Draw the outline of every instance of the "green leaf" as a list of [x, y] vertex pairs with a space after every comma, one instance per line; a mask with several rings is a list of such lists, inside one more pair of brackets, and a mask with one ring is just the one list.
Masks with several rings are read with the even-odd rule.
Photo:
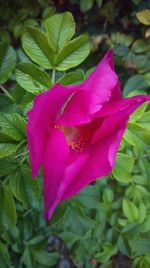
[[84, 74], [82, 70], [76, 70], [76, 71], [68, 73], [63, 76], [56, 81], [59, 82], [64, 85], [75, 84], [83, 81], [84, 79]]
[[26, 123], [26, 122], [23, 117], [16, 113], [7, 114], [3, 113], [0, 113], [0, 120], [1, 124], [0, 129], [0, 134], [7, 136], [5, 137], [9, 137], [8, 140], [9, 142], [10, 140], [17, 141], [22, 141], [26, 139], [25, 131]]
[[19, 145], [14, 143], [8, 142], [6, 143], [2, 142], [4, 143], [0, 143], [0, 158], [6, 157], [16, 152], [18, 146]]
[[14, 200], [10, 190], [9, 189], [5, 187], [1, 187], [0, 190], [0, 201], [1, 199], [0, 206], [0, 233], [9, 228], [12, 228], [16, 223], [17, 218], [16, 214], [16, 210]]
[[129, 130], [133, 133], [141, 140], [147, 145], [150, 145], [150, 129], [145, 129], [147, 128], [142, 127], [142, 125], [138, 124], [134, 122], [134, 123], [129, 122], [128, 127]]
[[146, 9], [142, 11], [136, 13], [136, 15], [139, 21], [145, 25], [150, 25], [150, 9]]
[[89, 185], [87, 186], [78, 193], [76, 197], [77, 197], [77, 199], [85, 206], [83, 207], [89, 208], [93, 208], [97, 207], [98, 203], [99, 205], [100, 200], [100, 196], [99, 189], [94, 185], [95, 186], [91, 185]]
[[130, 241], [129, 239], [130, 248], [131, 246], [132, 250], [138, 254], [143, 255], [141, 254], [145, 255], [149, 253], [150, 253], [150, 240], [148, 239], [131, 239]]
[[118, 250], [116, 245], [114, 245], [108, 242], [105, 242], [103, 245], [103, 251], [101, 253], [97, 253], [95, 256], [95, 258], [99, 261], [103, 263], [106, 263], [112, 256], [116, 254]]
[[48, 19], [44, 22], [45, 28], [46, 26], [46, 31], [49, 42], [49, 44], [56, 52], [62, 48], [72, 37], [75, 33], [75, 24], [74, 19], [71, 13], [69, 12], [65, 12], [61, 14], [57, 14]]
[[148, 51], [149, 51], [150, 47], [150, 44], [149, 44], [142, 39], [137, 39], [139, 40], [136, 40], [132, 46], [132, 49], [134, 53], [144, 53]]
[[2, 84], [6, 82], [11, 75], [15, 66], [16, 59], [16, 55], [14, 49], [9, 45], [5, 43], [1, 42], [0, 43], [0, 84]]
[[0, 169], [1, 171], [0, 176], [5, 176], [12, 172], [18, 168], [17, 161], [16, 159], [9, 157], [7, 157], [0, 160]]
[[32, 102], [35, 96], [33, 93], [29, 92], [28, 92], [21, 87], [20, 85], [16, 84], [12, 89], [11, 93], [12, 93], [13, 98], [17, 104], [23, 111], [26, 117], [26, 113], [32, 106]]
[[146, 129], [150, 129], [150, 111], [147, 112], [146, 111], [142, 117], [139, 122], [142, 127]]
[[0, 243], [0, 267], [5, 268], [6, 268], [10, 267], [11, 263], [11, 261], [8, 250], [6, 246], [7, 245], [4, 245], [1, 241]]
[[144, 103], [137, 109], [136, 110], [130, 117], [129, 122], [133, 122], [138, 120], [143, 116], [146, 109], [149, 103], [147, 102]]
[[99, 8], [101, 7], [103, 0], [96, 0], [96, 2]]
[[128, 143], [134, 146], [140, 151], [143, 149], [143, 142], [133, 133], [128, 129], [126, 129], [126, 130], [123, 137]]
[[56, 59], [55, 65], [57, 70], [60, 71], [64, 71], [69, 69], [78, 65], [83, 61], [84, 61], [87, 56], [89, 55], [90, 51], [90, 44], [89, 40], [88, 35], [82, 35], [78, 37], [69, 42], [66, 46], [61, 49]]
[[58, 261], [59, 255], [59, 253], [58, 252], [54, 252], [48, 253], [42, 250], [37, 252], [36, 251], [35, 257], [36, 261], [41, 264], [44, 265], [48, 265], [48, 267], [50, 267], [56, 265]]
[[31, 178], [31, 173], [29, 167], [28, 168], [25, 164], [18, 169], [18, 171], [11, 174], [10, 175], [10, 187], [13, 194], [19, 201], [23, 203], [24, 207], [35, 206], [36, 206], [36, 201], [38, 200], [40, 193], [39, 181], [37, 180], [33, 180], [32, 176]]
[[109, 189], [106, 189], [104, 190], [102, 198], [104, 203], [108, 204], [112, 204], [112, 203], [114, 199], [114, 194], [112, 190], [108, 188]]
[[125, 85], [123, 89], [123, 95], [126, 96], [132, 91], [135, 90], [141, 90], [141, 89], [143, 90], [148, 88], [148, 84], [146, 79], [145, 79], [143, 75], [137, 75], [139, 74], [135, 75], [128, 79], [126, 84]]
[[139, 209], [138, 213], [139, 211], [139, 215], [138, 219], [139, 223], [142, 223], [145, 219], [147, 215], [147, 209], [144, 203], [140, 203], [139, 205]]
[[49, 6], [45, 8], [42, 15], [43, 19], [46, 19], [50, 17], [56, 13], [56, 7], [54, 6]]
[[[88, 228], [92, 228], [94, 224], [94, 221], [86, 216], [83, 212], [82, 214], [81, 211], [77, 211], [77, 209], [75, 208], [71, 208], [71, 207], [66, 211], [65, 216], [65, 223], [68, 229], [68, 226], [71, 230], [73, 232], [77, 234], [83, 235], [84, 234], [90, 229]], [[71, 204], [73, 203], [70, 200]], [[79, 207], [78, 208], [79, 210]]]
[[40, 30], [33, 27], [27, 27], [26, 31], [23, 36], [22, 39], [22, 45], [24, 50], [29, 57], [35, 62], [43, 67], [47, 69], [51, 69], [53, 66], [53, 58], [54, 54], [52, 48], [49, 46], [47, 37], [45, 33]]
[[94, 3], [94, 0], [80, 0], [80, 9], [83, 13], [89, 11], [87, 10], [91, 9]]
[[[134, 162], [133, 157], [120, 153], [117, 154], [116, 162], [115, 166], [112, 172], [112, 173], [117, 181], [125, 183], [127, 183], [131, 181], [131, 176], [130, 174], [133, 168], [134, 164]], [[127, 168], [128, 166], [128, 170]]]
[[51, 79], [47, 73], [41, 70], [33, 64], [27, 63], [20, 63], [17, 68], [16, 71], [16, 79], [19, 85], [23, 87], [26, 91], [28, 91], [32, 93], [39, 93], [39, 91], [42, 91], [47, 89], [51, 87], [52, 85]]
[[137, 208], [134, 203], [129, 200], [124, 198], [123, 201], [122, 205], [123, 211], [126, 217], [131, 221], [137, 220], [139, 215], [138, 209]]

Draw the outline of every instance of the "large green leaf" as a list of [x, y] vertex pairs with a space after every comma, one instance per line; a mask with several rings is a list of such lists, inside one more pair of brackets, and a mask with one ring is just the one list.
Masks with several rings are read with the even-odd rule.
[[0, 144], [0, 158], [2, 158], [10, 155], [15, 152], [16, 152], [18, 145], [19, 144], [9, 142], [5, 143], [3, 142], [1, 143]]
[[78, 37], [69, 42], [65, 47], [61, 49], [56, 59], [55, 65], [57, 70], [60, 71], [64, 71], [71, 68], [76, 66], [80, 64], [81, 62], [85, 60], [85, 58], [89, 55], [90, 51], [90, 44], [89, 39], [87, 35], [82, 35]]
[[6, 245], [0, 242], [0, 267], [5, 268], [6, 268], [10, 267], [11, 263], [11, 261], [9, 253], [7, 248]]
[[58, 14], [57, 14], [46, 20], [44, 24], [45, 25], [47, 34], [49, 41], [50, 46], [57, 52], [60, 49], [70, 40], [75, 33], [75, 24], [74, 19], [71, 13], [69, 12], [64, 12], [66, 13]]
[[48, 74], [45, 72], [41, 70], [33, 64], [27, 63], [20, 63], [17, 68], [16, 71], [16, 79], [19, 85], [23, 87], [26, 90], [33, 93], [37, 93], [40, 91], [46, 90], [52, 86], [52, 83], [50, 78]]
[[16, 113], [7, 114], [3, 113], [0, 113], [0, 124], [1, 122], [0, 131], [0, 138], [2, 134], [3, 135], [6, 135], [4, 136], [9, 137], [8, 140], [9, 142], [10, 140], [17, 141], [22, 141], [26, 139], [25, 132], [26, 122], [23, 117]]
[[26, 165], [22, 165], [18, 171], [11, 174], [10, 175], [10, 186], [14, 196], [21, 202], [22, 202], [25, 207], [31, 206], [35, 206], [36, 204], [37, 199], [39, 198], [40, 190], [39, 181], [37, 180], [33, 180], [32, 176], [31, 178], [31, 173], [29, 167], [26, 166]]
[[24, 50], [31, 59], [38, 64], [45, 68], [50, 69], [52, 68], [53, 64], [53, 51], [51, 47], [49, 46], [47, 37], [45, 33], [38, 29], [33, 27], [27, 27], [26, 31], [23, 36], [22, 39], [22, 45]]
[[0, 45], [0, 84], [2, 84], [6, 82], [11, 75], [13, 70], [15, 66], [16, 59], [16, 55], [14, 50], [10, 45], [1, 42]]
[[0, 232], [2, 232], [6, 229], [11, 228], [16, 224], [17, 217], [16, 214], [16, 210], [14, 200], [10, 190], [9, 189], [5, 187], [1, 187], [0, 190], [0, 201], [1, 199], [0, 206]]

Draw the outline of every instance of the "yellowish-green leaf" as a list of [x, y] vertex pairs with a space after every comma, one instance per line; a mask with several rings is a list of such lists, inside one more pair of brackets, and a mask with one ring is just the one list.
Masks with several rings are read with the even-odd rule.
[[146, 25], [150, 25], [150, 9], [146, 9], [144, 10], [139, 12], [138, 11], [136, 15], [139, 21], [144, 24]]

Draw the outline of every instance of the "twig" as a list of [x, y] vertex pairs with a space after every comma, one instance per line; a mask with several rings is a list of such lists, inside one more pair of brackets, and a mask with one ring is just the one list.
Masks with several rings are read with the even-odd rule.
[[13, 101], [14, 101], [14, 100], [10, 93], [1, 85], [0, 84], [0, 88], [4, 93], [7, 97]]

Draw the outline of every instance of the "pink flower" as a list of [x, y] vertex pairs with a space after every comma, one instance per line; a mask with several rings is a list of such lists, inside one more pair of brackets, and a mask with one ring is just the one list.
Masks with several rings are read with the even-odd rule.
[[35, 98], [33, 107], [28, 113], [28, 117], [27, 132], [32, 172], [34, 178], [37, 174], [42, 164], [44, 168], [44, 187], [45, 215], [47, 219], [50, 219], [56, 207], [61, 201], [70, 197], [78, 192], [84, 187], [96, 179], [109, 174], [113, 169], [118, 148], [128, 123], [129, 117], [143, 102], [150, 100], [150, 96], [142, 95], [129, 98], [123, 99], [120, 89], [120, 85], [117, 75], [114, 70], [113, 57], [113, 51], [110, 49], [94, 70], [83, 83], [75, 85], [65, 86], [57, 83], [49, 90], [40, 94]]

